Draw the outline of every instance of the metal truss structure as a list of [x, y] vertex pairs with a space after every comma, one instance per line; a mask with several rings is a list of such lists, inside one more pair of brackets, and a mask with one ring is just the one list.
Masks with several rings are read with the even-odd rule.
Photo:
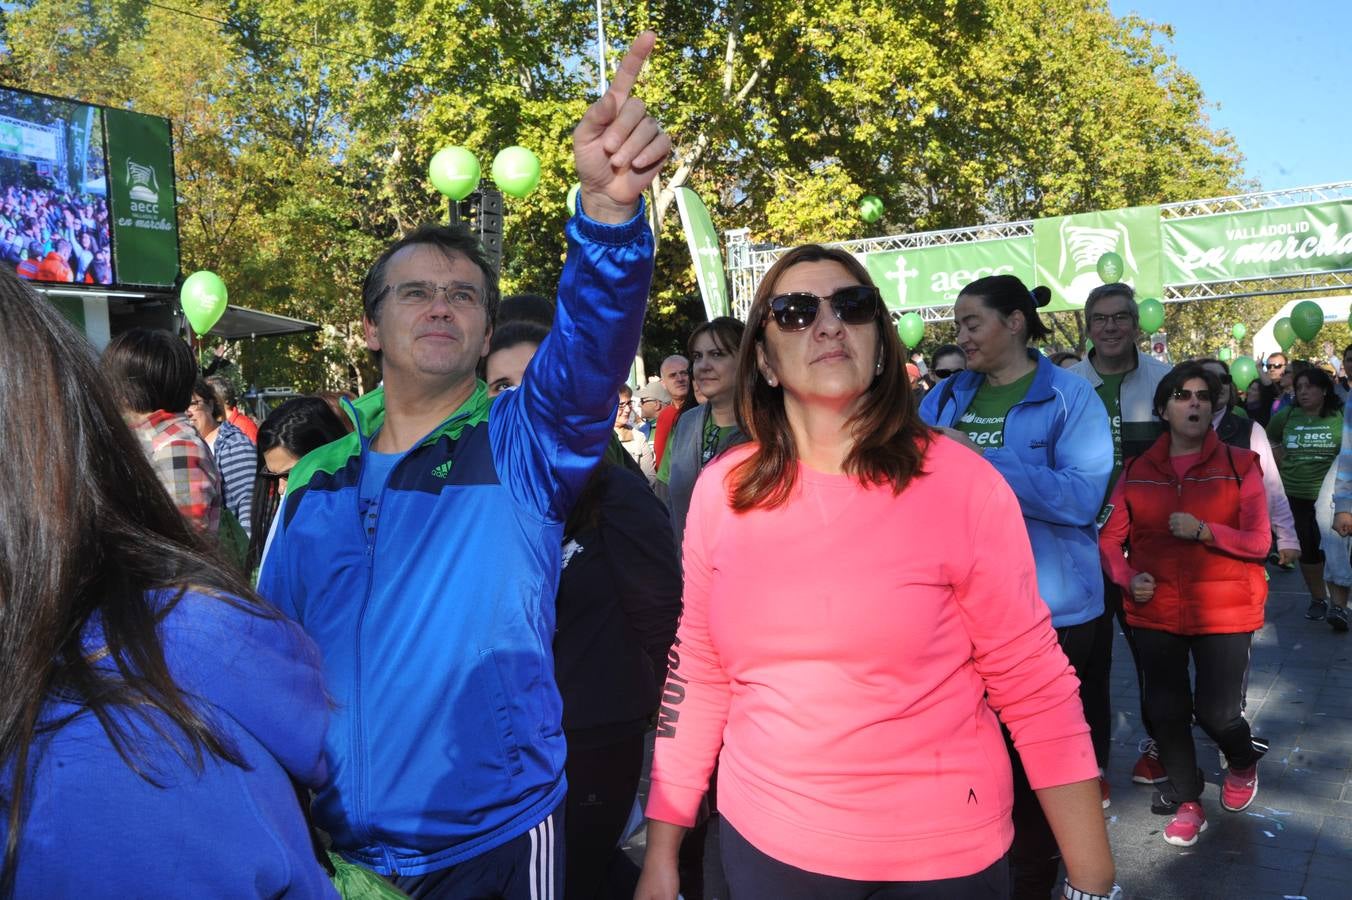
[[[1159, 206], [1161, 219], [1174, 220], [1218, 214], [1277, 208], [1329, 201], [1352, 200], [1352, 180], [1319, 185], [1165, 204]], [[1352, 287], [1352, 272], [1345, 271], [1296, 276], [1166, 285], [1160, 301], [1171, 302], [1306, 293]], [[1032, 236], [1034, 221], [1027, 220], [856, 240], [834, 244], [857, 254], [903, 250], [997, 239]], [[746, 318], [757, 284], [776, 259], [791, 248], [751, 242], [749, 228], [725, 231], [733, 315]], [[926, 323], [951, 320], [953, 307], [949, 305], [914, 308]]]

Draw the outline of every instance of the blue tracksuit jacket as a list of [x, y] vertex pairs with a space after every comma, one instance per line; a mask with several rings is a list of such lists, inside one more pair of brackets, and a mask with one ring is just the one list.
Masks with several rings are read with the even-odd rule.
[[[984, 457], [1005, 477], [1019, 501], [1036, 561], [1039, 590], [1051, 611], [1053, 627], [1059, 628], [1089, 622], [1103, 612], [1103, 590], [1095, 519], [1100, 509], [1113, 466], [1113, 442], [1107, 415], [1092, 386], [1084, 379], [1058, 367], [1036, 353], [1037, 369], [1026, 397], [1011, 409], [1005, 421], [1002, 447], [985, 450]], [[986, 376], [971, 370], [954, 374], [931, 390], [921, 403], [921, 418], [931, 425], [954, 427], [971, 403]]]
[[578, 215], [566, 226], [569, 245], [553, 330], [533, 360], [520, 387], [490, 402], [482, 382], [464, 406], [394, 464], [380, 498], [379, 521], [369, 541], [357, 508], [362, 461], [384, 416], [383, 391], [372, 392], [355, 403], [356, 433], [306, 456], [295, 468], [261, 572], [258, 591], [302, 624], [323, 651], [328, 689], [337, 703], [325, 745], [332, 777], [314, 803], [314, 816], [346, 858], [386, 874], [419, 875], [456, 864], [508, 842], [540, 822], [563, 800], [565, 747], [552, 656], [563, 520], [611, 437], [617, 391], [637, 347], [652, 269], [653, 240], [641, 213], [628, 223], [611, 227]]

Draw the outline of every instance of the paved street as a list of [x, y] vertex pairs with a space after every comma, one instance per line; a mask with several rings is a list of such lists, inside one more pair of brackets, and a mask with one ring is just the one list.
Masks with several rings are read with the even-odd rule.
[[[1335, 635], [1325, 623], [1304, 620], [1308, 597], [1298, 573], [1269, 568], [1272, 575], [1267, 624], [1255, 640], [1248, 698], [1248, 714], [1256, 734], [1271, 741], [1271, 750], [1260, 766], [1260, 793], [1254, 804], [1242, 814], [1226, 813], [1219, 805], [1220, 764], [1215, 747], [1198, 728], [1199, 762], [1208, 773], [1204, 801], [1210, 825], [1195, 847], [1185, 850], [1167, 845], [1159, 834], [1167, 819], [1149, 813], [1152, 788], [1131, 783], [1130, 776], [1141, 732], [1135, 676], [1127, 647], [1119, 634], [1115, 647], [1113, 673], [1115, 730], [1110, 778], [1113, 800], [1105, 814], [1125, 896], [1131, 900], [1183, 900], [1187, 898], [1343, 900], [1352, 896], [1352, 662], [1352, 634]], [[643, 832], [629, 844], [630, 856], [641, 860]]]
[[1119, 635], [1113, 661], [1115, 730], [1110, 780], [1114, 794], [1107, 821], [1122, 885], [1132, 900], [1214, 897], [1235, 898], [1346, 898], [1352, 896], [1352, 659], [1351, 635], [1335, 635], [1326, 624], [1303, 619], [1309, 598], [1299, 574], [1269, 567], [1272, 577], [1266, 625], [1255, 640], [1247, 709], [1255, 734], [1271, 741], [1271, 750], [1260, 765], [1260, 793], [1254, 804], [1242, 814], [1226, 813], [1219, 805], [1220, 764], [1214, 745], [1197, 729], [1200, 762], [1209, 778], [1203, 800], [1210, 824], [1195, 847], [1185, 850], [1166, 845], [1159, 833], [1167, 819], [1149, 813], [1150, 787], [1131, 784], [1130, 773], [1141, 732], [1135, 677], [1127, 648]]

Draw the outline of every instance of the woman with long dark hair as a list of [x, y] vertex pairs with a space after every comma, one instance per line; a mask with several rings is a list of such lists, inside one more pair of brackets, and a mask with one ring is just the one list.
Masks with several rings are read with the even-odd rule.
[[251, 509], [253, 517], [247, 556], [249, 572], [254, 572], [259, 565], [272, 523], [285, 490], [290, 471], [306, 454], [346, 435], [348, 431], [325, 399], [316, 395], [289, 399], [273, 410], [259, 428], [257, 444], [257, 465]]
[[647, 812], [650, 822], [639, 900], [673, 900], [680, 889], [676, 852], [717, 763], [723, 869], [734, 897], [1008, 899], [1006, 855], [1012, 836], [1011, 773], [996, 713], [1009, 728], [1065, 856], [1069, 896], [1108, 897], [1113, 888], [1113, 866], [1100, 806], [1095, 758], [1073, 676], [1048, 620], [1016, 497], [997, 472], [969, 451], [926, 427], [915, 413], [901, 344], [866, 269], [847, 251], [808, 244], [780, 256], [758, 287], [737, 356], [736, 409], [750, 440], [708, 465], [694, 490], [683, 548], [684, 606], [659, 719]]
[[6, 271], [0, 273], [0, 404], [23, 426], [0, 429], [0, 717], [0, 838], [4, 844], [0, 894], [26, 897], [217, 896], [333, 896], [332, 887], [316, 858], [294, 784], [320, 786], [326, 774], [322, 746], [328, 713], [317, 649], [304, 634], [257, 598], [180, 515], [121, 415], [89, 344], [54, 310]]

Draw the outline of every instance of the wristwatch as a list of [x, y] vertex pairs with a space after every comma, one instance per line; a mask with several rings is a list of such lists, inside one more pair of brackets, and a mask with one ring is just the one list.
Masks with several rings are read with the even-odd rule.
[[1102, 894], [1087, 892], [1076, 888], [1066, 879], [1063, 884], [1063, 900], [1119, 900], [1122, 896], [1121, 886], [1115, 883], [1108, 894]]

